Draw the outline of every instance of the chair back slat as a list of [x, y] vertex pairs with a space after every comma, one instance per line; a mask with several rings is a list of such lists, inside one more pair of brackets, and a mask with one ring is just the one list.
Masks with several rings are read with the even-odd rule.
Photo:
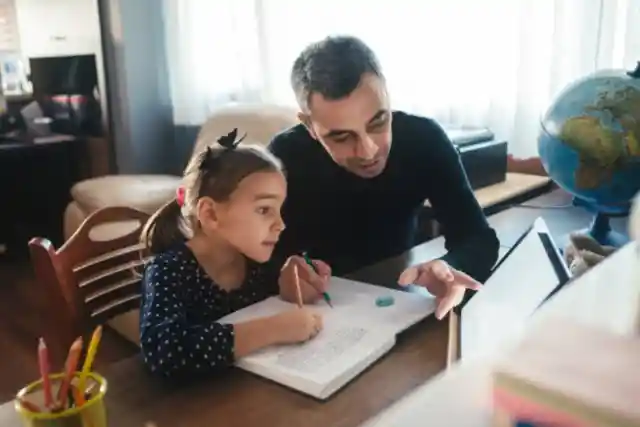
[[98, 286], [98, 287], [104, 282], [109, 282], [115, 278], [116, 279], [122, 275], [136, 274], [137, 271], [144, 266], [144, 259], [138, 259], [119, 264], [117, 264], [111, 267], [101, 271], [97, 271], [95, 275], [89, 276], [82, 280], [78, 280], [78, 283], [81, 289], [85, 290], [86, 292], [90, 292], [90, 288]]
[[88, 294], [85, 299], [85, 304], [89, 312], [94, 312], [99, 311], [104, 307], [108, 307], [114, 301], [131, 296], [139, 296], [140, 292], [140, 277], [136, 275], [131, 275], [127, 278], [110, 284], [101, 288], [96, 292]]
[[97, 257], [89, 259], [82, 263], [76, 264], [73, 271], [78, 281], [81, 283], [90, 278], [98, 275], [106, 270], [132, 262], [141, 261], [141, 252], [145, 249], [141, 243], [135, 245], [127, 246], [114, 251], [109, 252]]
[[52, 296], [52, 312], [65, 313], [56, 320], [57, 327], [62, 329], [56, 338], [65, 350], [78, 335], [86, 335], [98, 324], [103, 324], [115, 316], [139, 308], [140, 294], [140, 283], [145, 262], [150, 258], [144, 255], [144, 248], [140, 241], [140, 234], [150, 215], [127, 207], [110, 207], [96, 211], [85, 220], [78, 229], [60, 249], [56, 251], [48, 240], [40, 238], [33, 239], [29, 244], [36, 277]]
[[129, 312], [139, 308], [140, 304], [140, 294], [136, 295], [131, 295], [112, 300], [109, 304], [101, 306], [99, 309], [91, 313], [91, 318], [94, 324], [102, 324], [115, 317]]

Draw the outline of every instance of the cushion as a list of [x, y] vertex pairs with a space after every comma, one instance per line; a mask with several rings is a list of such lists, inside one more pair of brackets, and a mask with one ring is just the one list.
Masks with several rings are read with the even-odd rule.
[[71, 194], [73, 198], [87, 214], [102, 208], [116, 206], [124, 206], [134, 208], [146, 213], [152, 214], [165, 203], [175, 197], [176, 188], [180, 185], [181, 177], [166, 175], [111, 175], [94, 178], [79, 182], [72, 187]]
[[82, 223], [87, 217], [88, 213], [84, 212], [78, 203], [74, 201], [68, 204], [65, 210], [63, 218], [63, 223], [64, 237], [65, 241], [69, 239], [75, 231], [79, 228]]
[[254, 144], [267, 146], [277, 134], [298, 124], [297, 110], [283, 106], [264, 104], [244, 104], [235, 106], [227, 106], [218, 110], [204, 123], [199, 132], [193, 152], [195, 154], [210, 145], [215, 143], [219, 137], [225, 135], [237, 127], [240, 136], [247, 134], [242, 144]]

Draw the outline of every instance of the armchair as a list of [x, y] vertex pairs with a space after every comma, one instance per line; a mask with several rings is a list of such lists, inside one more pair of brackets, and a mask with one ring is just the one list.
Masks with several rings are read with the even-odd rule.
[[[175, 191], [182, 177], [169, 175], [110, 175], [82, 181], [74, 185], [71, 190], [72, 201], [67, 207], [64, 214], [64, 232], [65, 240], [71, 236], [91, 213], [107, 207], [120, 206], [130, 207], [151, 215], [163, 204], [175, 196]], [[200, 130], [193, 149], [194, 154], [235, 127], [239, 129], [239, 134], [248, 133], [244, 143], [267, 144], [276, 134], [298, 123], [296, 110], [281, 106], [262, 104], [260, 105], [242, 105], [226, 107], [217, 111], [206, 121]]]

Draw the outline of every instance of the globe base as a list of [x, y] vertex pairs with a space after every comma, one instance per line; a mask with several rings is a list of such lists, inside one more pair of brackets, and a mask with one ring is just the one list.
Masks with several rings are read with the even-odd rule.
[[611, 228], [608, 215], [600, 213], [597, 213], [594, 218], [589, 228], [578, 231], [589, 235], [601, 245], [619, 248], [627, 244], [630, 240], [628, 236], [622, 233], [616, 231]]

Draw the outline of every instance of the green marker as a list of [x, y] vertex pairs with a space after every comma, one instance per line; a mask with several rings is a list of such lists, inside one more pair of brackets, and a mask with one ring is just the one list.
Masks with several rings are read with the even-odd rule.
[[[308, 265], [317, 273], [318, 273], [318, 271], [306, 252], [303, 252], [302, 255]], [[327, 292], [323, 292], [322, 294], [324, 299], [331, 308], [333, 308], [331, 301], [331, 299]]]

